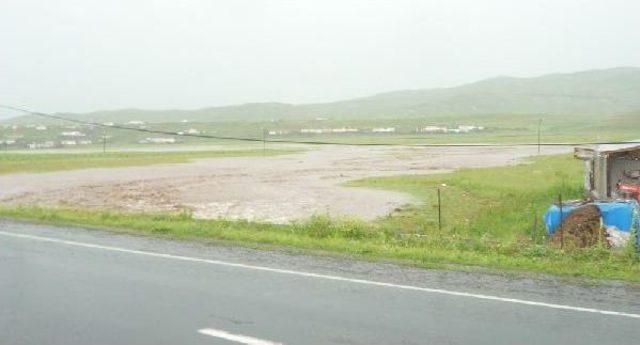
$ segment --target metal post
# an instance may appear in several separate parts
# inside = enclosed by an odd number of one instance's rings
[[[562,224],[563,218],[563,210],[562,206],[563,206],[562,200],[562,196],[560,193],[558,196],[560,211],[560,220],[559,224],[558,231],[560,231],[560,246],[562,250],[564,246],[564,236]]]
[[[533,215],[533,220],[532,237],[532,241],[535,245],[536,241],[537,230],[538,224],[538,220],[537,215],[534,208]]]
[[[441,207],[441,191],[439,186],[437,189],[437,193],[438,211],[438,227],[439,231],[441,230],[442,226]]]

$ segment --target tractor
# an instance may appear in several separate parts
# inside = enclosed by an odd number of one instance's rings
[[[631,237],[636,244],[640,244],[640,220],[638,216],[640,209],[640,140],[633,143],[576,147],[574,151],[574,157],[583,161],[585,166],[584,183],[584,199],[565,202],[560,201],[549,208],[544,217],[547,233],[551,238],[569,234],[580,237],[586,230],[592,233],[601,232],[610,247],[622,247]],[[599,217],[599,226],[594,225],[594,217]],[[593,209],[597,212],[594,216]],[[600,235],[594,235],[596,239]]]

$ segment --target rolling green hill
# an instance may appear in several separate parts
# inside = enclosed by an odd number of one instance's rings
[[[194,110],[154,110],[128,109],[103,111],[81,114],[63,114],[70,117],[101,122],[109,121],[123,123],[132,120],[139,120],[147,122],[178,122],[182,120],[194,122],[247,121],[268,121],[272,119],[301,120],[319,117],[334,119],[356,119],[468,117],[472,115],[505,114],[513,115],[540,114],[553,114],[579,116],[607,115],[632,112],[640,109],[640,68],[623,67],[563,74],[553,74],[530,78],[498,77],[456,87],[418,90],[407,90],[384,93],[362,98],[326,103],[296,105],[279,103],[255,103],[232,106],[206,108]],[[30,116],[22,116],[8,121],[28,122],[35,120]]]

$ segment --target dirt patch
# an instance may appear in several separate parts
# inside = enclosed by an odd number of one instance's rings
[[[344,215],[370,219],[386,215],[394,209],[415,200],[408,194],[341,186],[343,182],[364,177],[406,174],[424,174],[444,172],[463,167],[482,167],[512,164],[520,158],[536,154],[536,149],[532,147],[488,148],[418,148],[396,147],[351,147],[327,146],[296,154],[267,157],[237,157],[200,159],[187,163],[132,167],[88,169],[31,174],[0,175],[0,203],[53,206],[66,205],[139,211],[191,210],[196,217],[258,220],[282,223],[320,213],[338,216]],[[567,151],[555,148],[552,153]]]
[[[562,245],[567,248],[584,248],[593,246],[599,243],[607,243],[605,232],[602,225],[601,217],[601,213],[597,206],[593,205],[586,205],[575,209],[562,221],[561,225],[557,230],[552,237],[552,242],[557,245]]]
[[[150,210],[163,211],[176,211],[185,210],[184,206],[177,203],[173,197],[176,193],[176,189],[169,185],[164,188],[159,188],[154,184],[149,184],[142,181],[134,181],[123,183],[86,185],[71,187],[63,191],[56,190],[46,193],[30,192],[3,199],[3,203],[17,204],[42,205],[77,206],[114,209],[126,211],[146,211]],[[117,203],[113,202],[118,199]]]

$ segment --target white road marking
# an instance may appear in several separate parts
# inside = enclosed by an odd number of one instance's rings
[[[617,316],[640,319],[640,314],[629,313],[566,305],[541,302],[511,298],[441,289],[389,283],[368,280],[343,277],[330,275],[253,265],[229,262],[177,255],[129,249],[124,248],[65,240],[54,238],[0,231],[0,235],[11,237],[68,245],[87,248],[96,249],[161,258],[209,264],[230,267],[269,272],[312,278],[345,282],[373,286],[384,287],[446,295],[510,303],[554,309]]]
[[[248,336],[233,334],[229,333],[225,331],[208,328],[198,330],[199,333],[210,336],[227,340],[244,344],[249,345],[282,345],[281,343],[277,343]]]

